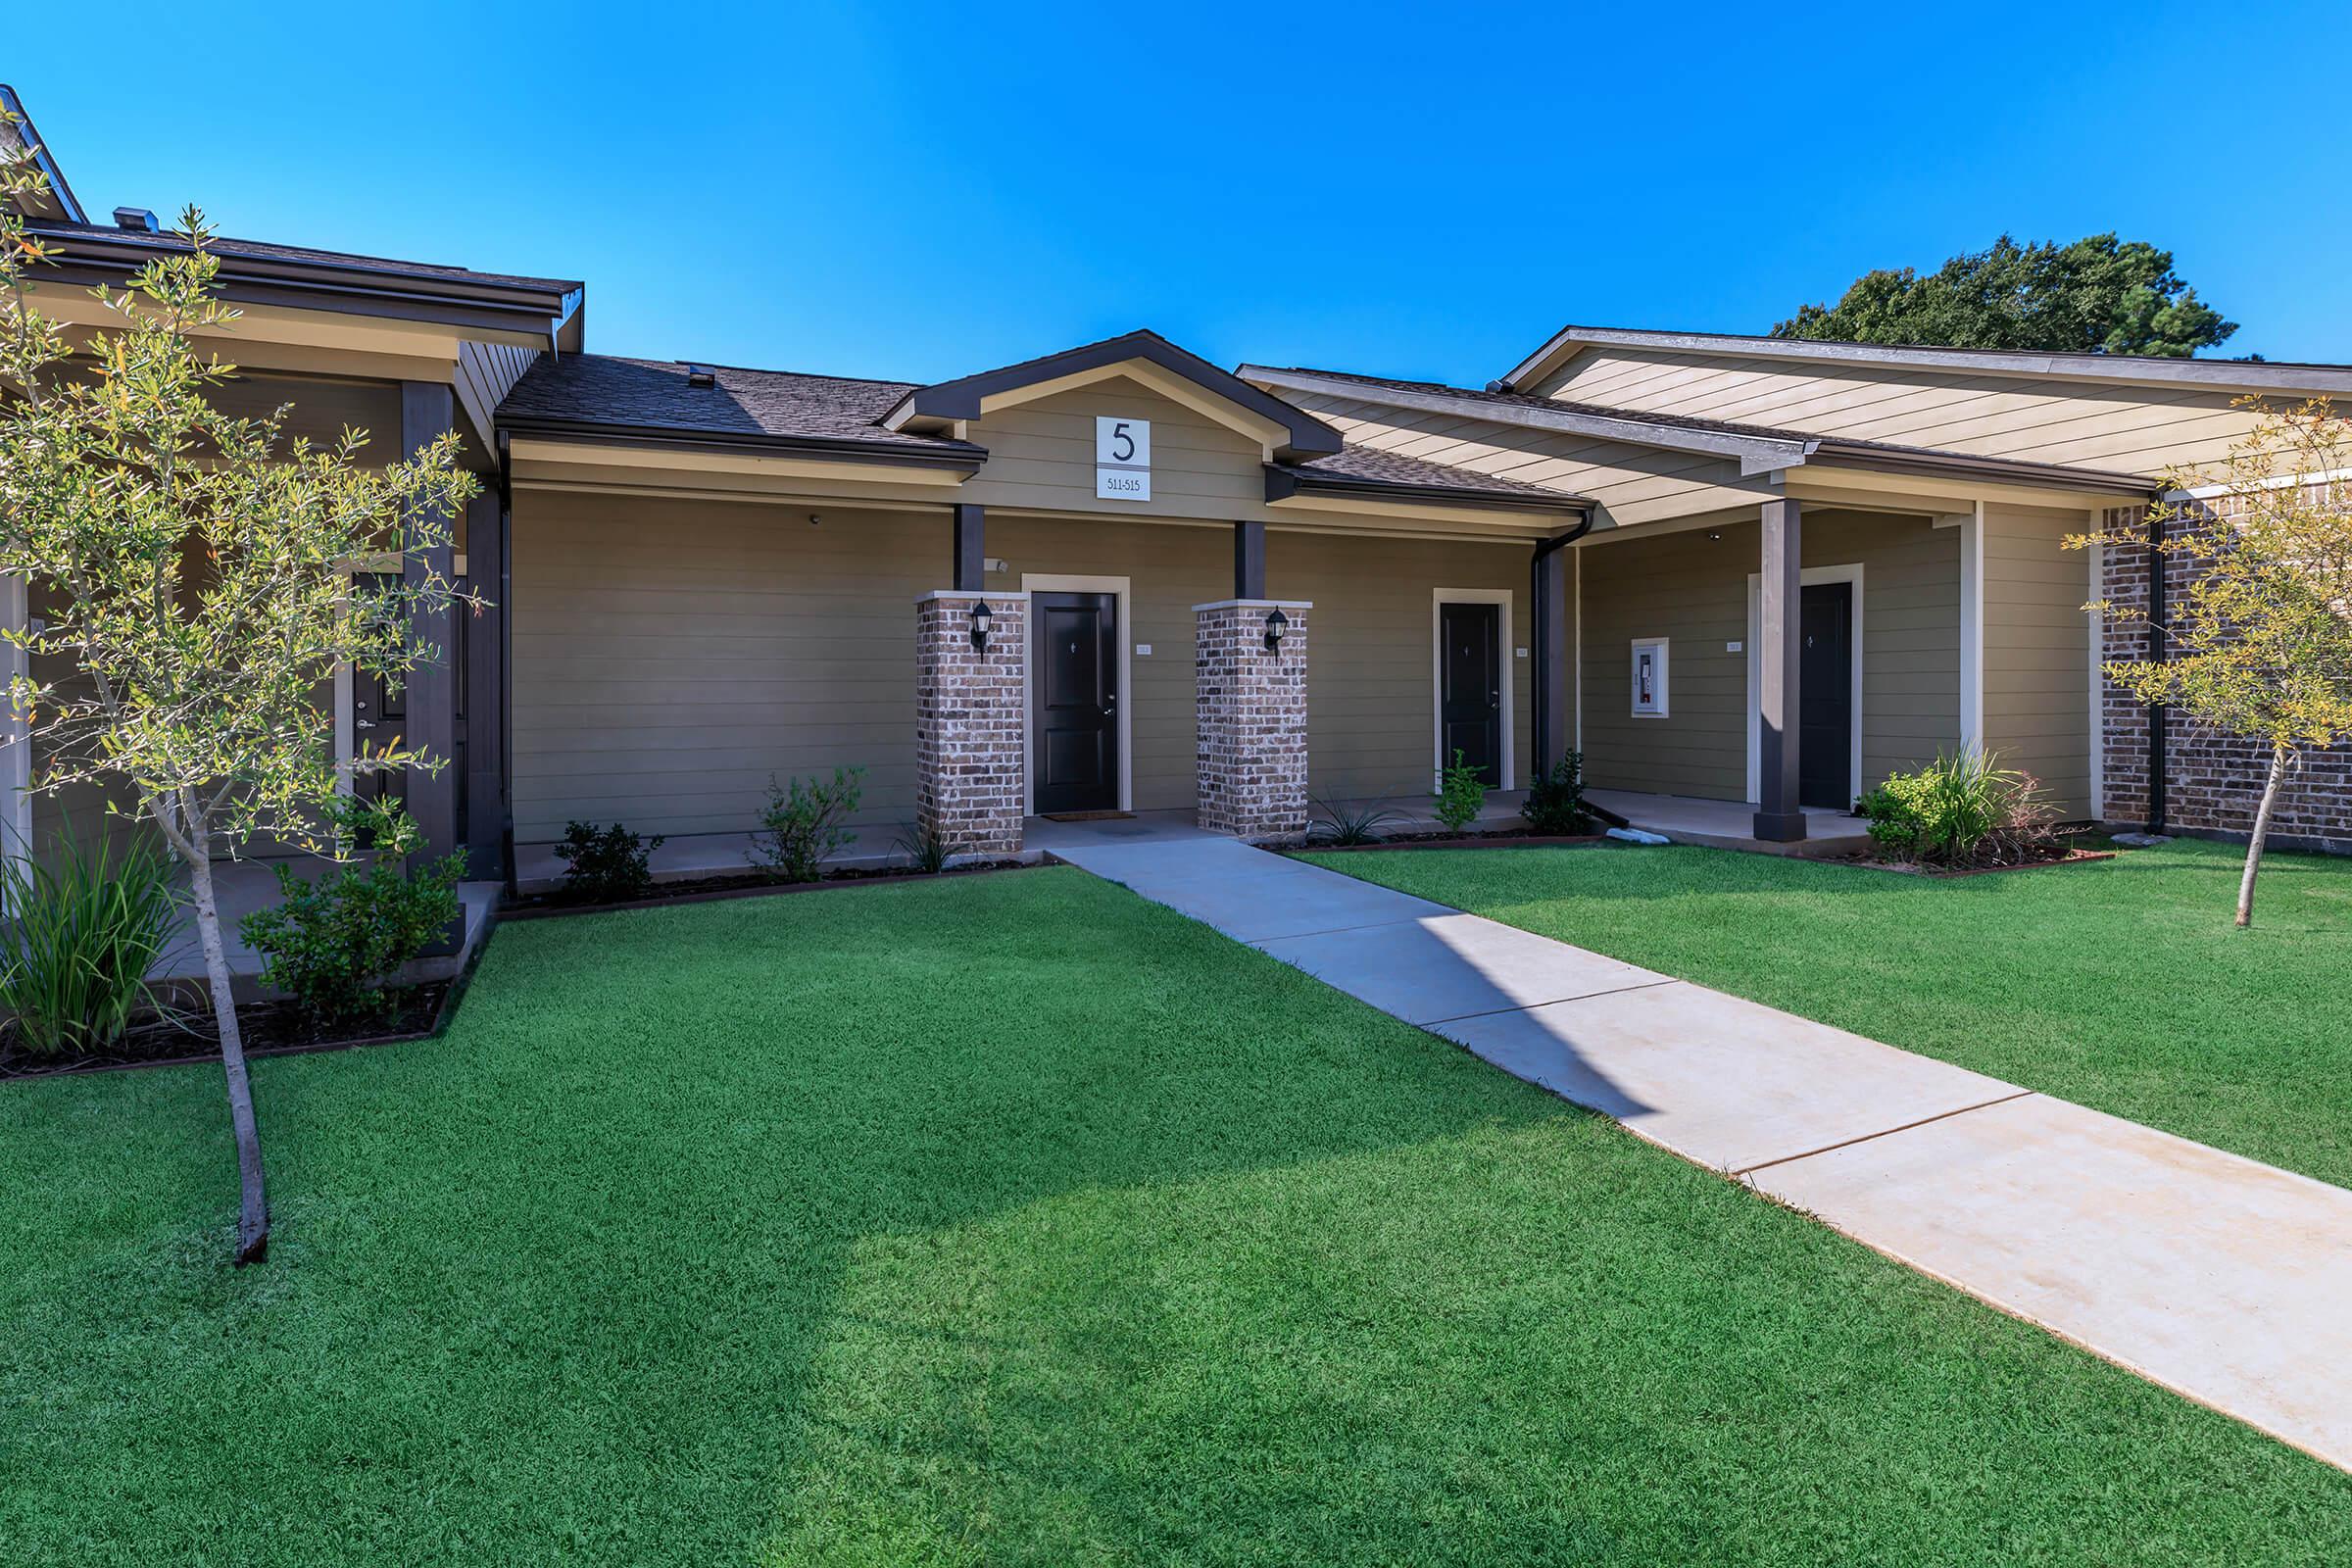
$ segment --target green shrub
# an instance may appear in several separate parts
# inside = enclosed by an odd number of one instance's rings
[[[1868,819],[1870,836],[1892,859],[1954,868],[2020,861],[2048,852],[2056,810],[2043,800],[2037,783],[2030,774],[2000,767],[1994,756],[1972,751],[1938,758],[1919,772],[1892,775],[1857,802],[1857,811]]]
[[[649,843],[617,822],[603,830],[591,823],[569,821],[564,839],[556,847],[555,854],[566,865],[562,897],[569,902],[593,904],[624,902],[644,896],[651,889],[650,854],[665,841],[658,834]]]
[[[1478,769],[1468,764],[1464,751],[1456,749],[1451,762],[1443,771],[1440,790],[1435,799],[1435,815],[1449,832],[1462,833],[1477,816],[1484,806],[1486,790]]]
[[[1547,771],[1534,779],[1520,812],[1535,833],[1543,835],[1573,835],[1588,832],[1592,825],[1592,816],[1585,803],[1581,752],[1571,749]]]
[[[133,1014],[153,1002],[145,975],[179,927],[182,907],[173,860],[144,838],[83,846],[61,834],[52,840],[51,865],[0,860],[0,894],[8,917],[0,923],[0,1004],[14,1014],[20,1041],[26,1050],[43,1054],[95,1052],[119,1042]]]
[[[1357,846],[1380,842],[1380,829],[1397,818],[1398,813],[1378,803],[1370,804],[1336,802],[1317,799],[1312,804],[1316,818],[1310,822],[1309,841],[1338,846]]]
[[[240,935],[265,960],[261,979],[290,996],[307,1015],[331,1023],[381,1015],[390,1006],[382,983],[425,949],[462,911],[457,890],[466,868],[465,852],[455,852],[411,877],[406,866],[421,836],[394,800],[354,801],[335,809],[338,851],[366,858],[364,863],[334,866],[315,882],[305,882],[289,865],[276,866],[280,903],[249,915],[240,923]]]
[[[768,802],[750,858],[751,863],[776,880],[790,882],[816,881],[824,857],[855,841],[857,834],[844,830],[839,823],[856,811],[861,799],[862,767],[836,768],[830,784],[812,775],[806,782],[796,777],[781,786],[771,774]]]

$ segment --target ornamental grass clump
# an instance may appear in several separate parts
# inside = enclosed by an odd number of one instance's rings
[[[1913,773],[1894,774],[1861,800],[1858,810],[1868,819],[1870,836],[1891,859],[1951,870],[2021,863],[2051,858],[2059,849],[2054,829],[2057,814],[2031,774],[1999,766],[1996,756],[1972,750],[1938,757],[1932,764]]]
[[[182,906],[172,860],[146,838],[81,844],[61,833],[44,862],[26,858],[0,858],[0,892],[8,916],[0,925],[0,1005],[13,1015],[20,1048],[40,1056],[100,1052],[120,1042],[134,1014],[153,1005],[147,973],[181,926]]]

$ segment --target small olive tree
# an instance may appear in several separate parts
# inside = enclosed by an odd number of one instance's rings
[[[2263,743],[2271,754],[2238,893],[2236,925],[2250,925],[2256,879],[2280,789],[2306,751],[2352,739],[2352,423],[2323,398],[2278,411],[2250,396],[2239,403],[2259,413],[2258,425],[2232,447],[2217,471],[2182,468],[2165,474],[2166,496],[2149,510],[2162,556],[2182,558],[2187,578],[2154,621],[2168,647],[2162,659],[2116,660],[2103,665],[2110,678],[2140,701],[2179,709],[2217,729]],[[2069,545],[2148,549],[2149,536],[2134,528],[2070,538]],[[2087,607],[2125,622],[2152,623],[2147,608],[2100,602]]]
[[[190,248],[148,261],[123,290],[94,289],[108,319],[76,355],[60,325],[35,308],[35,276],[50,255],[17,215],[46,182],[25,149],[0,160],[0,567],[41,595],[39,618],[4,633],[26,656],[8,696],[32,751],[32,791],[106,787],[117,809],[150,821],[186,868],[220,1046],[242,1188],[236,1261],[258,1260],[270,1234],[259,1139],[215,892],[213,857],[264,833],[338,858],[351,848],[320,826],[348,774],[443,765],[394,740],[337,765],[331,717],[317,695],[342,664],[397,682],[441,652],[411,638],[412,617],[443,611],[461,596],[428,565],[355,580],[354,567],[371,557],[428,564],[473,487],[451,434],[387,467],[360,465],[364,433],[347,430],[331,448],[284,439],[285,407],[260,418],[227,417],[206,395],[235,370],[192,341],[237,320],[214,289],[219,269],[201,214],[189,208],[178,231]]]

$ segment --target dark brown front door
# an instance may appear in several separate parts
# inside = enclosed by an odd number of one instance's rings
[[[352,672],[352,698],[354,754],[373,754],[389,747],[408,744],[406,690],[390,686],[380,675],[355,668]],[[368,800],[387,795],[405,803],[406,770],[358,772],[354,780],[355,793]],[[354,575],[354,594],[383,591],[400,580],[396,577],[369,573]]]
[[[1852,770],[1852,584],[1839,582],[1804,586],[1801,590],[1799,802],[1802,806],[1847,809],[1854,805]]]
[[[1110,594],[1039,592],[1031,599],[1036,624],[1032,691],[1033,771],[1036,809],[1040,814],[1117,809],[1119,777],[1116,598]]]
[[[468,761],[467,696],[470,673],[467,666],[472,617],[469,608],[460,605],[450,613],[449,644],[442,653],[451,665],[455,724],[452,756],[444,760],[455,772],[457,843],[466,843],[468,818],[467,765]],[[382,676],[356,669],[353,673],[354,750],[377,751],[389,746],[414,744],[408,729],[406,687],[389,688]],[[409,769],[363,773],[355,779],[355,792],[368,800],[386,795],[405,804]],[[397,578],[372,573],[355,575],[355,591],[364,592],[371,585],[398,582]],[[453,584],[460,594],[471,591],[468,577],[457,577]]]
[[[1446,603],[1440,606],[1441,666],[1440,722],[1442,752],[1440,767],[1452,765],[1457,750],[1491,789],[1501,787],[1501,722],[1499,607],[1494,604]]]

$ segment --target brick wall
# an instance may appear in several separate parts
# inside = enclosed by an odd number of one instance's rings
[[[1306,660],[1308,605],[1290,602],[1228,601],[1197,606],[1197,784],[1200,826],[1256,843],[1298,842],[1307,830]],[[1278,607],[1289,622],[1279,650],[1269,650],[1265,638],[1267,615]]]
[[[962,856],[1004,856],[1020,852],[1025,808],[1024,725],[1028,601],[1025,594],[940,593],[916,601],[916,812],[920,830],[939,829]],[[979,599],[986,602],[994,619],[985,649],[974,647],[971,632],[972,607]]]
[[[2166,826],[2176,830],[2241,835],[2249,833],[2270,760],[2267,746],[2223,734],[2173,710],[2166,714]],[[2272,831],[2278,838],[2352,852],[2352,744],[2307,754],[2301,773],[2291,775],[2280,796]],[[2102,678],[2104,814],[2107,821],[2139,825],[2149,818],[2149,712],[2137,702]],[[2142,546],[2108,544],[2102,556],[2103,596],[2120,607],[2147,607],[2151,551]],[[2147,658],[2150,632],[2144,623],[2120,623],[2110,617],[2103,631],[2102,660]],[[2103,527],[2145,537],[2145,507],[2108,510]],[[2194,557],[2176,552],[2167,559],[2168,597],[2177,597],[2195,567]],[[2194,524],[2176,518],[2166,526],[2175,538]],[[2227,498],[2216,505],[2227,515]]]

